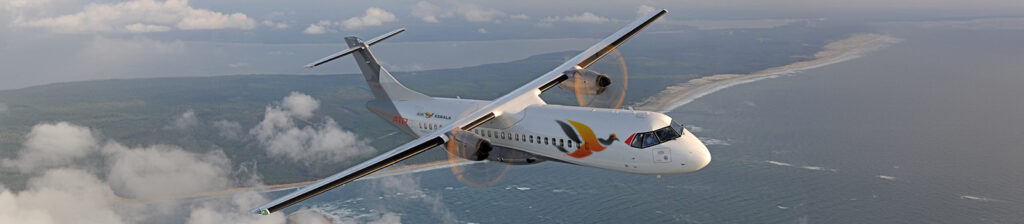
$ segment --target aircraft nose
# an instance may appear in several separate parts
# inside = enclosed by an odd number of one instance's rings
[[[679,149],[682,155],[686,155],[685,162],[681,164],[683,172],[693,172],[701,169],[707,166],[711,160],[711,156],[709,151],[707,148],[698,138],[688,131],[685,131],[684,135],[679,138],[680,142],[682,145]]]

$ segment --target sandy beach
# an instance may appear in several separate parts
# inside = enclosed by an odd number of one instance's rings
[[[751,74],[719,74],[693,79],[687,82],[667,87],[666,89],[633,105],[633,109],[663,112],[667,112],[684,105],[703,96],[728,87],[783,75],[791,75],[807,70],[841,62],[857,58],[869,52],[877,50],[899,42],[901,39],[886,35],[865,33],[851,35],[847,38],[827,44],[822,51],[816,53],[813,60],[796,62],[788,65],[765,69]]]

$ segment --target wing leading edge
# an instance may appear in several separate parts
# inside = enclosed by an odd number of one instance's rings
[[[566,79],[562,72],[574,68],[586,68],[613,50],[667,12],[666,10],[657,10],[645,15],[614,33],[556,68],[521,87],[493,101],[489,104],[435,131],[338,173],[256,208],[252,212],[265,215],[281,210],[287,207],[372,173],[423,152],[429,149],[446,143],[449,139],[447,133],[457,128],[465,130],[470,130],[501,115],[503,111],[518,111],[530,105],[514,102],[524,102],[515,100],[530,93],[539,94]],[[342,56],[344,52],[326,57],[320,64]],[[383,36],[393,36],[396,31]]]

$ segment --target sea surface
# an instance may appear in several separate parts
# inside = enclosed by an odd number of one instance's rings
[[[947,30],[900,30],[890,33],[904,41],[864,57],[791,75],[740,85],[710,94],[666,114],[684,123],[709,146],[713,158],[710,166],[691,174],[654,176],[636,175],[551,162],[536,165],[512,167],[499,183],[489,188],[471,188],[459,182],[448,168],[352,183],[306,202],[303,206],[324,212],[334,220],[362,222],[399,219],[405,223],[434,223],[448,221],[460,223],[1020,223],[1024,218],[1024,43],[1024,31]]]

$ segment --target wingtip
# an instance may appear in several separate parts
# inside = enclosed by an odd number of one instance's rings
[[[269,210],[265,209],[263,209],[257,208],[250,211],[256,214],[264,215],[268,215],[270,214]]]

